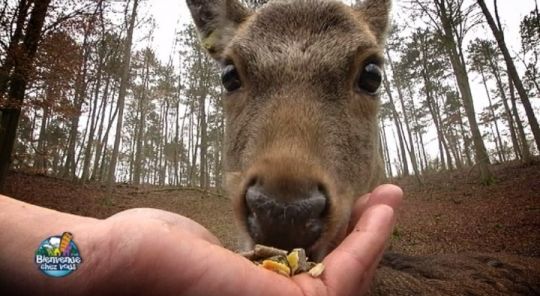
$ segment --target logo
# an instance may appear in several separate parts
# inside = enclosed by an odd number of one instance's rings
[[[60,236],[53,236],[41,242],[41,243],[35,253],[35,262],[37,263],[40,270],[47,275],[53,277],[64,277],[70,274],[78,268],[82,261],[79,250],[73,239],[73,235],[69,232],[65,232]]]

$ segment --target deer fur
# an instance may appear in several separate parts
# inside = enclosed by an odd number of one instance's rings
[[[285,186],[292,190],[308,181],[323,185],[330,201],[328,217],[323,234],[314,247],[314,256],[320,258],[333,249],[345,236],[346,228],[355,199],[374,188],[382,180],[383,170],[379,148],[377,119],[380,101],[377,95],[357,90],[354,85],[359,72],[369,62],[381,63],[391,4],[391,0],[367,0],[352,8],[340,2],[318,0],[272,1],[256,11],[249,10],[236,0],[187,0],[204,48],[220,65],[235,64],[242,84],[238,90],[225,94],[223,101],[226,119],[225,154],[226,186],[233,202],[237,221],[247,247],[254,243],[247,234],[245,223],[246,215],[244,193],[255,176],[263,176],[269,186]],[[522,291],[540,292],[538,285],[529,284],[534,278],[526,276],[526,271],[533,267],[515,258],[506,263],[476,256],[415,258],[389,253],[382,262],[372,293],[379,295],[456,295],[463,294],[496,295],[501,291],[512,291],[512,282],[498,279],[521,278]],[[477,279],[457,276],[462,267],[470,268],[469,273],[478,274]],[[482,293],[474,291],[476,280],[485,287]]]

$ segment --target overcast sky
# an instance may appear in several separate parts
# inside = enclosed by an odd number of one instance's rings
[[[175,30],[182,24],[191,22],[191,18],[187,7],[184,0],[148,0],[147,4],[148,10],[143,14],[152,15],[156,21],[157,27],[154,36],[153,47],[157,50],[159,57],[163,60],[167,60],[174,42]],[[519,24],[524,15],[528,14],[534,8],[535,0],[498,0],[499,10],[502,22],[506,25],[506,36],[507,40],[512,46],[515,52],[519,49]],[[403,17],[402,9],[403,3],[398,0],[394,0],[394,14]],[[487,0],[488,5],[492,7],[492,1]],[[346,0],[343,2],[350,2],[350,0]]]

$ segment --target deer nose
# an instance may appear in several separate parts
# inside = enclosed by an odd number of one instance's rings
[[[288,250],[301,247],[308,249],[318,240],[324,228],[324,223],[328,201],[326,191],[323,186],[302,186],[292,189],[294,186],[263,186],[259,182],[247,188],[245,197],[247,209],[247,226],[249,234],[256,243],[268,245]]]

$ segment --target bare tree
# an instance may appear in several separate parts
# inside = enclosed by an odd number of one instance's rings
[[[0,109],[1,113],[0,124],[0,191],[3,187],[11,161],[11,156],[15,142],[16,135],[22,104],[24,100],[27,84],[39,43],[42,37],[42,30],[47,13],[51,0],[42,0],[34,3],[24,35],[19,37],[23,43],[15,45],[18,49],[18,53],[16,57],[9,58],[5,63],[12,58],[14,64],[12,72],[6,80],[9,86],[6,98],[1,100]],[[26,1],[21,0],[21,6],[26,5]],[[0,96],[4,97],[5,93],[1,91]],[[16,24],[24,25],[24,21]]]
[[[453,69],[461,95],[466,115],[470,126],[476,159],[477,164],[480,170],[481,183],[490,183],[493,177],[489,167],[490,162],[482,136],[478,126],[468,74],[464,54],[463,42],[465,35],[472,26],[478,22],[472,19],[473,24],[469,24],[473,15],[473,10],[469,7],[465,7],[463,0],[434,0],[432,6],[430,1],[412,0],[429,18],[436,31],[438,36],[445,47]]]
[[[137,8],[140,0],[134,0],[131,15],[129,18],[129,22],[126,42],[124,46],[120,85],[118,101],[118,112],[116,132],[113,150],[109,167],[107,182],[107,189],[110,199],[112,192],[112,187],[115,181],[116,166],[117,164],[122,130],[124,106],[125,99],[129,82],[129,76],[131,56],[131,50],[136,17],[137,17]],[[126,23],[128,19],[126,14]]]
[[[497,0],[494,0],[495,13],[497,24],[486,5],[484,0],[477,0],[477,2],[480,7],[493,33],[506,62],[508,73],[514,84],[525,109],[526,113],[536,144],[538,150],[540,150],[540,128],[526,90],[516,68],[505,41],[504,33],[499,19],[497,5]]]

